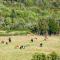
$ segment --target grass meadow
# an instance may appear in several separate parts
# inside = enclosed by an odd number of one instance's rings
[[[60,36],[48,36],[48,38],[45,42],[44,40],[44,36],[32,35],[28,35],[30,34],[26,35],[21,35],[23,36],[17,35],[19,36],[0,36],[0,60],[31,60],[33,54],[39,52],[37,53],[42,53],[42,52],[47,54],[53,51],[54,51],[59,54],[60,54]],[[24,49],[16,48],[16,46],[22,46],[20,45],[26,46]],[[11,43],[8,42],[8,39],[10,37],[11,39]],[[40,46],[40,42],[41,43],[43,44],[41,48]],[[31,42],[31,39],[33,39],[33,42]],[[1,41],[4,41],[4,43],[1,43]],[[7,45],[6,42],[7,42],[9,43]],[[36,38],[37,38],[37,39],[36,40]]]

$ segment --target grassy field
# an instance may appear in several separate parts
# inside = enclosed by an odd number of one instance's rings
[[[33,54],[37,52],[41,52],[39,53],[43,52],[47,54],[48,53],[54,51],[58,53],[59,55],[60,53],[60,36],[48,36],[48,37],[47,41],[44,41],[44,36],[32,35],[27,35],[23,36],[0,36],[0,60],[31,60]],[[24,49],[14,48],[18,45],[19,46],[23,45],[26,46]],[[5,44],[7,41],[8,43],[8,38],[11,37],[12,41],[11,43]],[[39,46],[41,42],[42,44],[43,42],[43,47],[41,47]],[[29,41],[33,38],[34,42]],[[2,41],[4,41],[4,43],[3,45],[1,42]],[[36,38],[38,39],[35,39]]]

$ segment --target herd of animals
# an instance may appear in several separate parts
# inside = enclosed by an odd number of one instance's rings
[[[5,44],[3,43],[7,44],[9,43],[7,42],[11,43],[11,38],[9,36],[8,42],[3,41],[0,42],[3,44]]]
[[[9,45],[7,44],[12,42],[12,40],[9,36],[8,41],[9,42],[1,41],[2,45],[3,44]],[[27,46],[22,45],[18,46],[20,45],[16,45],[15,48],[23,49]],[[30,41],[32,44],[34,41],[34,39],[32,37]],[[43,43],[40,43],[39,46],[42,47],[43,47]],[[46,36],[44,40],[46,41]],[[36,38],[35,38],[36,40],[38,39]]]

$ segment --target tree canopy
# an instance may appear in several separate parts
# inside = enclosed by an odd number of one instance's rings
[[[49,34],[52,33],[59,33],[60,31],[60,0],[0,0],[0,30],[25,30],[23,29],[27,30],[28,29],[34,32],[39,34],[43,34],[47,31]]]

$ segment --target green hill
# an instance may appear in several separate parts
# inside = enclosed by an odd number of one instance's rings
[[[60,18],[60,0],[0,0],[0,30],[5,30],[9,31],[14,30],[31,30],[32,31],[40,33],[38,34],[43,33],[47,31],[53,33],[58,33],[60,30],[60,22],[59,24]],[[49,21],[49,20],[53,21],[52,22],[52,23]],[[49,26],[49,22],[51,23]]]

